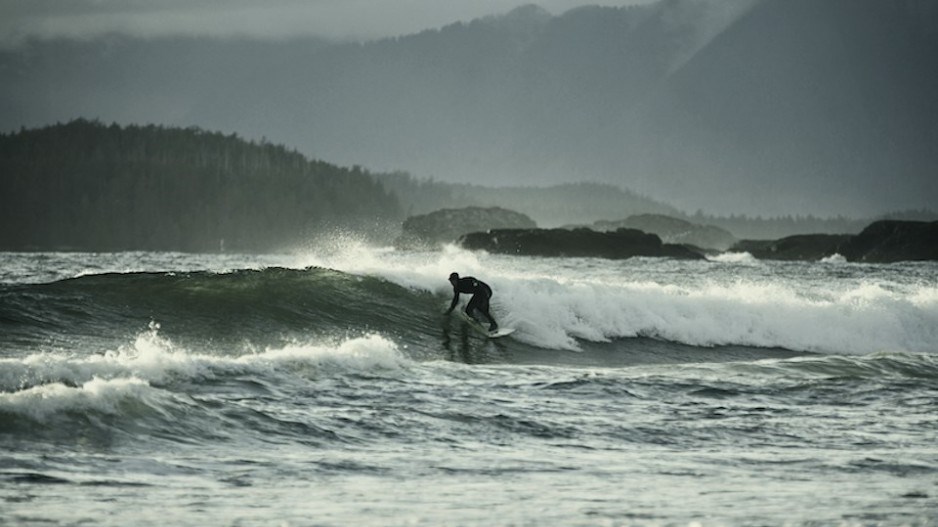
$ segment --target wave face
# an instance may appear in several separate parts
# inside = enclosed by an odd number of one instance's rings
[[[406,333],[418,335],[429,332],[427,321],[434,318],[426,295],[411,291],[378,278],[357,276],[320,268],[302,269],[268,268],[220,273],[209,272],[169,273],[142,272],[83,276],[47,284],[16,285],[0,291],[0,316],[7,342],[47,341],[51,336],[64,343],[81,336],[106,335],[123,341],[155,321],[182,342],[214,343],[213,347],[229,347],[234,343],[249,341],[257,345],[292,337],[331,336],[348,333],[361,334],[376,331],[393,334]]]
[[[142,271],[83,275],[47,283],[15,283],[0,287],[0,350],[44,347],[67,349],[77,340],[97,341],[106,350],[126,342],[155,322],[177,343],[202,349],[229,350],[379,333],[426,357],[445,349],[458,322],[442,316],[452,293],[445,278],[453,270],[483,279],[494,287],[493,312],[503,326],[517,328],[515,335],[500,342],[517,351],[582,351],[602,346],[623,349],[638,338],[706,350],[725,346],[837,354],[866,354],[880,352],[932,353],[938,351],[938,276],[934,264],[863,266],[835,262],[824,264],[761,263],[743,258],[714,262],[560,260],[482,256],[452,249],[443,253],[399,253],[357,247],[327,256],[311,256],[284,267],[215,271],[162,272]]]
[[[543,349],[583,350],[591,344],[646,338],[700,348],[739,346],[818,353],[861,354],[880,352],[938,353],[938,267],[933,263],[913,263],[884,266],[850,264],[836,260],[823,263],[761,262],[743,254],[705,262],[685,262],[656,259],[609,260],[524,258],[469,254],[452,248],[441,255],[387,255],[379,259],[362,256],[361,252],[345,253],[332,258],[313,258],[315,263],[357,274],[382,277],[403,286],[447,296],[447,285],[441,278],[453,270],[480,277],[493,286],[495,313],[505,324],[518,328],[516,339]]]

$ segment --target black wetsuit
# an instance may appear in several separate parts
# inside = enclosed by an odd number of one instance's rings
[[[472,277],[461,277],[453,284],[454,296],[449,311],[452,311],[458,303],[460,293],[472,294],[472,297],[466,306],[465,311],[471,318],[473,310],[477,310],[483,314],[490,322],[490,330],[495,330],[498,326],[494,319],[489,312],[490,306],[490,299],[492,295],[492,289],[485,283]]]

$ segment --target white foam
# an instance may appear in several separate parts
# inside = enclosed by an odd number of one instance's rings
[[[809,297],[783,285],[759,283],[713,284],[702,287],[684,287],[646,283],[561,285],[556,283],[531,282],[504,286],[499,289],[512,308],[528,314],[522,325],[531,342],[546,347],[575,348],[573,337],[595,341],[619,337],[649,336],[699,346],[710,346],[735,344],[835,353],[868,353],[880,351],[934,352],[938,343],[938,302],[934,288],[908,298],[875,285],[867,285],[815,297]]]
[[[747,252],[728,252],[706,257],[708,260],[716,262],[725,263],[745,264],[756,265],[760,263],[753,255]]]
[[[96,377],[78,386],[70,386],[63,383],[46,384],[11,393],[0,393],[0,408],[20,414],[42,422],[46,421],[49,417],[65,411],[94,411],[107,414],[120,414],[119,406],[124,400],[149,401],[153,396],[153,391],[147,382],[137,378],[104,379]]]
[[[938,352],[938,289],[932,284],[910,289],[910,285],[867,283],[856,280],[807,280],[792,272],[792,264],[756,261],[749,253],[728,253],[704,262],[678,264],[665,260],[618,262],[590,259],[556,259],[508,257],[464,250],[450,246],[439,252],[417,253],[370,249],[362,245],[332,253],[328,258],[309,257],[320,264],[350,273],[379,276],[401,285],[449,297],[451,290],[446,278],[451,271],[478,277],[494,287],[493,312],[501,325],[519,329],[512,337],[540,347],[577,350],[579,340],[600,341],[626,337],[647,336],[698,346],[741,345],[836,353],[867,353],[883,351]],[[774,265],[789,272],[789,277],[774,277]],[[714,277],[708,282],[693,277],[697,271]],[[803,264],[805,273],[817,272],[818,264]],[[651,271],[657,273],[655,281],[642,278]],[[825,264],[844,263],[836,255]]]
[[[210,379],[222,375],[275,370],[296,371],[300,368],[336,371],[340,372],[397,369],[406,365],[407,361],[394,342],[378,334],[348,339],[342,342],[321,344],[305,343],[294,343],[278,348],[270,348],[260,352],[245,352],[232,356],[199,353],[179,348],[158,332],[160,326],[153,324],[149,330],[138,335],[132,345],[103,353],[79,357],[62,353],[40,353],[17,359],[0,359],[0,392],[13,392],[41,388],[45,385],[81,385],[95,379],[138,379],[142,382],[158,385],[177,380],[193,380]]]
[[[291,344],[281,348],[269,349],[262,353],[249,355],[243,355],[233,360],[236,364],[245,365],[254,368],[260,365],[277,368],[287,364],[326,367],[349,371],[395,370],[406,366],[408,362],[394,342],[380,335],[369,336],[351,339],[334,346],[328,346],[304,344]]]
[[[821,263],[832,264],[843,264],[848,263],[846,259],[842,254],[836,253],[832,255],[821,259]]]

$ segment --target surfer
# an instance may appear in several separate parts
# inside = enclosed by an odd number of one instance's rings
[[[473,277],[466,277],[460,278],[458,273],[454,272],[449,275],[449,280],[453,287],[454,295],[450,306],[446,313],[451,313],[458,303],[460,293],[472,294],[473,295],[465,308],[466,313],[471,319],[473,310],[478,310],[490,321],[489,331],[495,331],[498,327],[497,323],[490,313],[490,299],[492,295],[492,289],[485,283]]]

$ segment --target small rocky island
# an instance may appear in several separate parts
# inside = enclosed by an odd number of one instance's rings
[[[857,235],[841,234],[814,234],[790,236],[777,240],[744,240],[731,247],[729,252],[748,252],[758,259],[805,261],[817,261],[839,255],[850,262],[889,263],[904,261],[938,261],[938,222],[883,220],[871,224]],[[459,245],[472,250],[483,250],[493,253],[553,257],[593,257],[621,259],[639,256],[685,259],[704,259],[703,253],[692,246],[663,243],[658,236],[635,229],[620,228],[614,231],[600,232],[586,228],[564,229],[536,229],[497,229],[466,234],[459,239]]]
[[[658,235],[664,243],[668,243],[702,248],[715,251],[724,251],[730,248],[737,240],[731,233],[724,229],[710,225],[700,225],[681,219],[659,214],[637,214],[620,221],[597,221],[590,226],[593,230],[602,231],[613,231],[620,228],[631,228]]]
[[[716,227],[696,225],[686,221],[659,215],[638,215],[616,222],[597,222],[589,227],[539,229],[528,215],[497,207],[467,207],[459,209],[444,209],[407,218],[402,225],[402,233],[395,243],[397,247],[407,249],[434,250],[447,243],[455,243],[469,250],[483,250],[491,253],[549,257],[594,257],[612,259],[624,259],[634,257],[661,257],[681,259],[705,259],[704,254],[715,254],[722,249],[731,252],[746,252],[758,259],[801,261],[818,261],[838,255],[851,262],[883,263],[938,260],[938,222],[887,220],[873,222],[858,234],[801,234],[773,240],[742,240],[734,243],[732,234]],[[643,229],[625,227],[621,225],[642,225]]]
[[[460,245],[471,250],[483,250],[493,253],[549,257],[595,257],[611,259],[623,259],[642,256],[651,257],[665,257],[683,259],[705,259],[702,254],[682,245],[664,244],[658,236],[633,229],[619,229],[607,232],[599,232],[586,228],[575,229],[497,229],[484,232],[475,232],[464,235],[458,240]]]
[[[849,262],[888,263],[903,261],[938,261],[938,222],[883,220],[872,223],[857,235],[837,235],[819,234],[791,236],[776,240],[743,240],[733,246],[730,252],[747,252],[759,259],[816,261],[839,254]]]
[[[536,227],[536,223],[527,215],[498,207],[468,207],[457,209],[442,209],[427,214],[412,216],[403,221],[401,236],[395,242],[396,247],[410,249],[435,249],[446,243],[453,243],[467,233],[488,231],[492,229],[528,229]]]

